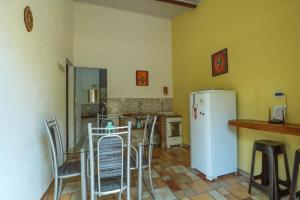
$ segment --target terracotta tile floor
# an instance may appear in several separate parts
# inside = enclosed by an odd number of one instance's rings
[[[238,200],[248,200],[252,199],[257,200],[269,199],[265,194],[253,188],[251,197],[248,193],[247,190],[248,185],[247,178],[243,176],[230,174],[219,178],[213,182],[207,181],[205,180],[203,175],[195,171],[190,169],[189,152],[187,149],[180,147],[173,147],[169,150],[160,148],[155,148],[153,156],[153,172],[155,192],[158,200],[171,200],[175,199],[190,200]],[[68,181],[64,181],[63,187],[63,191],[61,196],[61,200],[77,200],[81,199],[80,186],[80,179],[76,178]],[[133,171],[132,199],[136,199],[137,192],[136,187],[137,174]],[[146,186],[144,186],[143,193],[143,199],[152,199],[150,194]],[[44,200],[53,200],[53,187],[51,187]],[[112,196],[101,197],[101,199],[110,200],[117,199],[117,195],[110,195]],[[123,199],[125,199],[125,195],[123,195]]]

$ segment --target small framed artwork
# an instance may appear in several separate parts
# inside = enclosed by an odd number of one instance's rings
[[[212,55],[212,76],[215,76],[223,74],[228,72],[228,67],[227,52],[227,48],[224,49]]]
[[[136,86],[148,86],[149,84],[149,78],[148,71],[136,70]]]

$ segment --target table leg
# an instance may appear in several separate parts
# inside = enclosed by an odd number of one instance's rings
[[[142,172],[143,152],[143,145],[140,143],[138,146],[138,200],[142,200],[142,187],[143,189],[142,183],[143,185],[142,177],[143,173]]]
[[[87,199],[86,188],[86,172],[85,165],[86,167],[85,162],[86,164],[85,159],[85,153],[84,149],[81,149],[80,157],[81,163],[81,188],[82,200],[86,200]]]

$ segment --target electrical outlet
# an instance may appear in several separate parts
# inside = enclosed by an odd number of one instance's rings
[[[285,96],[285,93],[281,91],[275,91],[273,95],[275,95],[273,96],[279,98]]]

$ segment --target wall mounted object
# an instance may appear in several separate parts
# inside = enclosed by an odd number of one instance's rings
[[[212,76],[215,76],[223,74],[228,72],[228,67],[227,52],[227,48],[224,49],[212,55]]]
[[[33,28],[33,16],[31,10],[29,6],[27,6],[26,8],[25,6],[24,13],[24,20],[25,26],[28,32],[31,32]]]
[[[149,84],[149,82],[148,71],[136,70],[136,86],[148,86]]]
[[[88,94],[88,103],[98,103],[99,101],[99,90],[94,88],[93,89],[89,89],[87,90]]]
[[[166,86],[164,87],[163,88],[163,92],[166,97],[168,94],[168,87]]]

